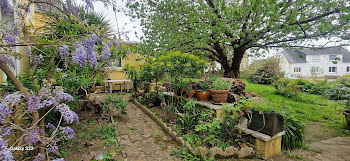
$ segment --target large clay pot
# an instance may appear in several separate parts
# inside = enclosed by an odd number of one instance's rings
[[[211,96],[211,93],[207,91],[198,91],[197,94],[197,99],[200,101],[207,102],[208,101],[210,96]]]
[[[229,91],[230,90],[214,90],[212,89],[210,90],[214,103],[226,103]]]
[[[195,98],[197,93],[197,90],[192,90],[188,92],[186,92],[186,97],[189,98]]]
[[[350,130],[350,111],[344,111],[345,119],[346,119],[347,129]]]

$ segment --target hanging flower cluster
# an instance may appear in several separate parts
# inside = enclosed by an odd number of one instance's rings
[[[98,42],[101,41],[99,37],[95,34],[93,34],[91,38],[87,38],[82,42],[75,42],[74,45],[74,49],[75,49],[71,54],[69,51],[69,47],[66,45],[59,47],[59,52],[61,59],[66,63],[69,59],[70,54],[72,56],[72,60],[74,64],[78,64],[81,67],[85,67],[89,64],[91,68],[97,69],[98,59],[100,59],[103,61],[109,60],[107,59],[111,57],[111,50],[110,52],[111,45],[104,42],[103,43],[102,42],[103,46],[100,56],[96,51]]]
[[[42,87],[36,94],[29,97],[28,104],[23,100],[24,96],[21,92],[16,92],[12,94],[7,95],[1,103],[0,101],[0,160],[13,160],[13,157],[7,143],[9,141],[3,137],[11,135],[11,130],[16,127],[9,126],[6,121],[13,113],[13,109],[17,106],[23,106],[27,105],[27,112],[30,113],[37,112],[37,110],[48,107],[48,108],[52,108],[56,111],[60,112],[64,121],[68,124],[75,123],[79,123],[78,115],[74,111],[70,110],[69,106],[64,103],[74,101],[73,97],[71,95],[64,92],[62,87],[54,87],[47,83],[42,85]],[[40,142],[45,145],[47,151],[53,153],[58,153],[59,151],[57,144],[57,141],[61,140],[58,138],[52,139],[46,138],[42,138],[41,134],[42,130],[41,128],[35,126],[26,128],[23,132],[24,141],[25,145],[30,145],[34,146]],[[53,132],[53,136],[58,136],[62,139],[69,140],[74,138],[75,134],[73,129],[67,126],[64,127],[60,126],[57,127],[50,123],[45,126],[53,131],[57,131],[57,134]],[[45,159],[45,155],[39,154],[33,159],[39,161]],[[61,157],[58,161],[63,160]]]

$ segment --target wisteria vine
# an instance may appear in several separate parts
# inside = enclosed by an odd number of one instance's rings
[[[74,138],[75,134],[73,129],[68,126],[61,126],[60,123],[57,127],[50,123],[46,123],[46,128],[51,129],[53,135],[43,137],[39,134],[42,133],[42,129],[36,126],[29,127],[26,129],[19,129],[8,121],[12,116],[13,113],[16,108],[26,107],[26,113],[31,114],[38,111],[40,109],[47,108],[52,109],[60,113],[62,117],[66,124],[79,123],[78,115],[73,111],[69,107],[66,102],[74,101],[73,97],[69,94],[64,92],[62,87],[53,87],[50,83],[45,83],[42,87],[37,94],[32,95],[27,102],[23,99],[24,95],[19,92],[17,92],[7,95],[4,99],[0,104],[0,148],[1,146],[0,155],[0,160],[13,160],[13,157],[7,143],[10,140],[6,140],[5,137],[11,135],[11,133],[14,129],[19,130],[23,130],[24,143],[20,146],[35,146],[40,144],[45,146],[46,150],[50,153],[59,154],[59,149],[56,143],[60,140],[69,140]],[[45,155],[39,153],[33,160],[45,160]],[[64,160],[61,157],[60,160]]]

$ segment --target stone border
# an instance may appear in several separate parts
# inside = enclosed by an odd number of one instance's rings
[[[193,147],[189,144],[185,142],[185,141],[181,136],[177,136],[176,132],[174,131],[164,123],[152,112],[144,106],[137,101],[137,100],[133,99],[134,104],[136,105],[144,112],[161,127],[162,130],[166,133],[174,140],[179,144],[184,147],[187,147],[192,153],[206,155],[209,151],[211,156],[216,157],[228,157],[233,156],[239,158],[249,157],[256,154],[256,151],[251,147],[245,146],[247,147],[243,147],[239,150],[238,148],[231,146],[223,150],[221,148],[215,147],[209,149],[202,147]]]

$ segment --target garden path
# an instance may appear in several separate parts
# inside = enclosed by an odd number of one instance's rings
[[[161,130],[159,126],[144,113],[135,105],[133,103],[129,102],[127,109],[128,115],[122,117],[116,121],[117,123],[118,139],[120,144],[123,148],[123,152],[122,155],[125,161],[135,161],[140,160],[150,161],[181,160],[181,159],[170,156],[170,152],[178,145],[167,135]],[[126,95],[124,98],[128,98]]]
[[[319,151],[318,153],[314,152],[312,152],[309,150],[293,150],[291,156],[293,156],[296,158],[287,157],[286,155],[282,155],[282,154],[272,157],[269,161],[281,161],[279,160],[288,161],[297,161],[298,159],[295,159],[299,157],[299,161],[300,160],[313,161],[350,161],[350,137],[334,137],[336,138],[332,138],[309,144],[309,145],[312,149],[312,151]]]

